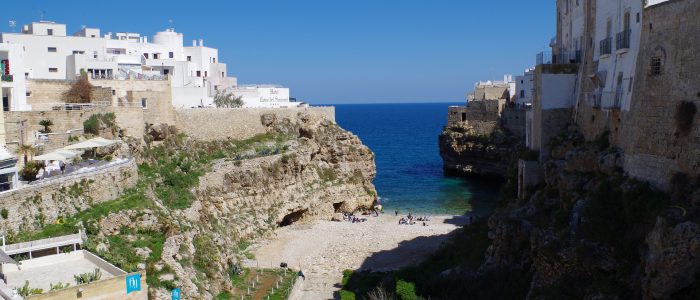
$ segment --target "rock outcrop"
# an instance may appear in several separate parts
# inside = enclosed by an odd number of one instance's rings
[[[162,156],[151,154],[168,155],[176,166],[172,172],[200,172],[192,164],[203,156],[210,155],[223,158],[214,160],[198,178],[198,183],[190,189],[191,203],[184,205],[180,201],[181,196],[159,188],[165,181],[187,180],[179,176],[156,178],[154,184],[143,192],[143,197],[154,202],[145,207],[119,211],[103,217],[96,223],[93,241],[95,250],[114,261],[124,261],[120,266],[135,269],[145,269],[152,282],[151,295],[158,299],[167,296],[167,286],[181,287],[185,297],[195,299],[211,299],[221,292],[233,289],[229,273],[234,266],[239,266],[247,243],[263,237],[277,227],[320,219],[330,220],[342,212],[354,211],[372,207],[376,200],[376,191],[372,183],[375,175],[374,155],[358,138],[327,119],[301,113],[296,118],[280,117],[272,113],[261,116],[260,121],[273,138],[244,141],[230,140],[198,144],[176,135],[159,133],[174,132],[168,125],[152,127],[153,140],[163,139],[150,145],[155,149],[144,152],[142,160],[145,167],[163,160]],[[121,258],[115,248],[125,241],[139,245],[135,258]],[[236,149],[233,156],[218,153],[220,147]],[[153,240],[152,246],[143,246],[147,242]]]
[[[471,175],[480,176],[505,178],[509,168],[517,157],[517,151],[521,140],[498,127],[488,135],[478,134],[475,128],[458,125],[445,127],[439,138],[439,147],[445,173],[450,175],[463,176]]]

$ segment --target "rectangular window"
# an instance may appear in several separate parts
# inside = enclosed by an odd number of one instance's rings
[[[48,52],[57,52],[57,48],[55,47],[48,47]]]
[[[52,36],[53,34],[53,29],[47,29],[47,35]]]
[[[148,53],[144,53],[143,56],[147,59],[149,59],[149,54]]]
[[[147,98],[142,98],[141,101],[142,108],[147,108]]]
[[[193,58],[191,56],[187,56],[187,61],[190,62],[191,62],[191,58]]]
[[[213,63],[216,63],[216,58],[213,58]]]
[[[159,59],[159,55],[156,53],[153,54],[153,59]]]
[[[174,53],[173,52],[169,52],[169,58],[172,58],[170,59],[174,58]]]
[[[77,50],[73,50],[72,53],[75,54],[84,54],[84,51]]]
[[[226,76],[225,75],[224,72],[221,72],[221,76],[222,78]]]
[[[197,77],[201,77],[201,71],[196,71],[196,75]]]
[[[660,75],[662,71],[662,62],[660,57],[653,57],[651,60],[651,75]]]
[[[113,96],[116,95],[116,90],[112,90],[112,94]]]
[[[525,98],[525,92],[526,91],[522,90],[520,92],[520,98]]]
[[[205,73],[204,77],[207,77],[208,75],[208,71],[205,71],[204,75]]]
[[[58,72],[58,68],[49,68],[48,71],[52,73],[54,73]]]
[[[26,92],[26,97],[31,97],[31,92],[29,91]]]
[[[639,23],[640,23],[640,13],[636,13],[636,22]]]

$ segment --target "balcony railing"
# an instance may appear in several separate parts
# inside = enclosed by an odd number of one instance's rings
[[[545,51],[538,53],[536,57],[536,61],[537,65],[546,64],[576,64],[581,62],[581,50],[558,49],[560,50],[555,55],[550,51]]]
[[[615,109],[619,109],[621,106],[622,98],[623,94],[623,90],[619,90],[615,92],[592,92],[586,93],[586,99],[589,104],[594,108]]]
[[[625,49],[629,49],[630,45],[630,42],[631,30],[627,30],[617,33],[616,38],[616,49],[618,50]]]
[[[600,55],[607,55],[611,54],[612,50],[612,40],[611,36],[600,41]]]
[[[13,82],[13,75],[2,75],[0,79],[3,82]]]

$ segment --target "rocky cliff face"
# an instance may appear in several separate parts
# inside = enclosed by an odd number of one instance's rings
[[[293,117],[280,117],[273,113],[263,115],[259,121],[268,132],[246,140],[200,141],[177,133],[177,129],[166,125],[151,126],[145,141],[135,141],[122,149],[135,155],[139,163],[137,181],[117,199],[84,207],[73,214],[66,214],[60,223],[38,224],[35,230],[21,231],[12,241],[21,241],[76,232],[80,228],[89,235],[85,247],[125,270],[146,272],[150,295],[156,299],[170,299],[169,290],[180,286],[186,299],[211,299],[224,291],[235,291],[229,274],[240,268],[248,243],[265,236],[275,228],[297,222],[337,218],[341,212],[370,208],[376,202],[376,191],[372,183],[375,173],[374,155],[358,138],[327,119],[302,112]]]
[[[439,147],[445,173],[450,175],[463,176],[470,175],[506,178],[509,167],[513,164],[519,143],[519,139],[498,127],[488,135],[480,134],[483,130],[473,127],[478,125],[478,122],[472,122],[468,124],[455,124],[445,127],[439,138]]]
[[[507,270],[524,270],[532,275],[531,283],[521,293],[531,299],[622,299],[633,298],[656,299],[681,299],[697,297],[700,284],[695,276],[700,270],[700,230],[699,207],[690,199],[693,192],[683,192],[684,197],[669,196],[653,188],[648,184],[625,177],[622,171],[623,152],[607,146],[605,141],[594,144],[583,143],[576,132],[569,132],[567,139],[552,148],[552,160],[544,164],[545,182],[531,197],[521,200],[513,198],[489,219],[489,236],[491,243],[485,254],[485,262],[479,271],[483,273]]]

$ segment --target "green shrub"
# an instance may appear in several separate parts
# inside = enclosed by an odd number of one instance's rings
[[[102,124],[106,126],[104,127],[115,129],[113,128],[116,124],[116,115],[111,112],[103,114],[99,113],[90,116],[83,124],[84,133],[89,134],[95,134],[95,135],[99,134],[99,131]]]
[[[25,284],[21,287],[17,289],[17,293],[21,296],[26,298],[27,297],[31,295],[43,294],[43,290],[38,288],[33,288],[29,287],[29,282],[25,280]]]
[[[343,277],[341,283],[344,288],[348,283],[353,274],[353,271],[349,269],[347,269],[343,271]]]
[[[339,293],[340,297],[341,300],[354,300],[356,299],[356,295],[353,292],[345,290],[341,290]]]
[[[6,208],[2,208],[0,211],[0,215],[3,219],[7,219],[8,217],[9,212],[8,211]]]
[[[43,162],[30,161],[29,160],[21,170],[19,175],[23,180],[30,181],[34,181],[37,179],[37,175],[38,173],[44,166]]]
[[[94,268],[96,269],[92,272],[85,273],[77,275],[74,275],[74,279],[77,285],[83,284],[87,284],[101,279],[101,270],[98,268]]]
[[[404,300],[418,300],[419,298],[416,294],[415,284],[410,282],[402,281],[404,280],[399,280],[396,284],[396,293],[399,299]]]

